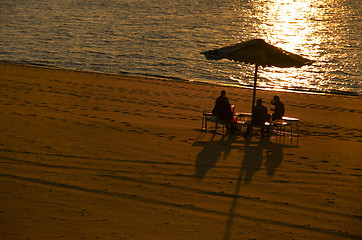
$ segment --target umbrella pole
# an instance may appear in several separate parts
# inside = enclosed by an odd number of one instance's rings
[[[254,80],[253,93],[252,106],[252,110],[255,105],[256,92],[257,80],[257,75],[258,67],[259,67],[256,63],[255,67]]]
[[[257,74],[258,66],[256,63],[255,67],[254,80],[253,93],[252,106],[252,110],[251,112],[253,116],[253,111],[255,104],[256,92],[257,78]],[[250,138],[251,138],[253,130],[253,126],[251,123],[249,130],[247,130],[246,135],[247,136]]]

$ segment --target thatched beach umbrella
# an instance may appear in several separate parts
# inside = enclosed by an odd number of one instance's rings
[[[254,85],[253,90],[253,94],[252,107],[254,107],[255,103],[256,88],[257,78],[257,71],[259,66],[274,66],[282,68],[293,67],[301,68],[304,65],[311,65],[314,61],[304,58],[298,55],[284,50],[280,48],[274,46],[267,43],[261,39],[255,39],[233,45],[224,47],[217,49],[204,52],[200,53],[210,60],[219,60],[225,58],[237,62],[242,62],[250,64],[255,64]]]

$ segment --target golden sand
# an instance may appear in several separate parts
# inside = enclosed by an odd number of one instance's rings
[[[361,168],[362,101],[360,97],[304,94],[277,92],[286,106],[286,116],[300,118],[300,137],[291,139],[287,136],[282,142],[266,141],[254,136],[250,143],[239,136],[225,136],[201,131],[201,112],[209,112],[221,90],[226,89],[230,101],[239,112],[249,111],[252,91],[245,89],[180,81],[122,75],[114,75],[0,63],[0,114],[1,197],[0,202],[0,239],[221,239],[361,239]],[[268,103],[276,93],[271,91],[258,91],[257,95]]]

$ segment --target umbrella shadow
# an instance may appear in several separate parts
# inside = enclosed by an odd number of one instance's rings
[[[233,147],[232,144],[236,141],[236,137],[233,135],[222,135],[219,140],[213,140],[219,135],[215,133],[208,142],[201,141],[205,134],[201,134],[197,139],[193,145],[194,146],[202,146],[204,147],[197,156],[195,166],[195,178],[203,179],[208,171],[215,167],[216,164],[221,158],[225,160],[229,156],[230,152]]]
[[[237,207],[239,196],[242,180],[246,184],[251,183],[253,175],[260,170],[263,162],[263,151],[266,150],[265,165],[267,172],[268,176],[272,176],[275,174],[276,170],[281,163],[283,158],[283,148],[294,148],[298,146],[285,145],[274,143],[267,139],[261,138],[257,145],[251,145],[250,141],[246,139],[245,142],[245,152],[243,162],[238,175],[237,182],[232,198],[231,208],[230,209],[225,231],[224,240],[230,239],[231,232],[236,209]]]

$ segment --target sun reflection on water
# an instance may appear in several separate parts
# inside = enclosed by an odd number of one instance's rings
[[[274,67],[270,67],[262,68],[259,72],[259,77],[258,86],[276,89],[314,89],[316,90],[332,88],[332,84],[338,84],[334,80],[338,78],[339,89],[343,89],[343,85],[340,80],[346,80],[346,84],[353,82],[349,75],[344,75],[344,69],[343,65],[338,66],[337,64],[355,64],[343,62],[343,58],[344,53],[339,50],[345,47],[343,42],[351,29],[346,29],[342,19],[350,19],[350,16],[341,16],[340,14],[344,14],[349,13],[348,6],[336,0],[259,0],[253,5],[255,18],[255,28],[257,32],[257,37],[265,39],[269,43],[291,52],[295,53],[316,61],[312,66],[305,66],[301,68],[288,68],[282,69]],[[233,76],[233,80],[237,79],[242,80],[237,76]],[[335,21],[335,16],[339,14],[339,19]],[[239,68],[245,68],[243,64],[239,64]],[[338,9],[344,9],[340,13]],[[359,65],[357,61],[357,71]],[[358,60],[358,56],[354,57]],[[253,67],[245,67],[250,69]]]

